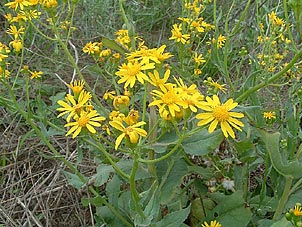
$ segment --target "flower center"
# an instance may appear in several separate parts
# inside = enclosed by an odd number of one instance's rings
[[[170,91],[168,92],[162,97],[162,101],[166,104],[169,105],[175,103],[176,100],[175,95],[173,92]]]
[[[215,107],[213,111],[213,115],[216,120],[220,122],[227,121],[229,118],[229,114],[227,109],[224,105],[220,105],[220,106]]]
[[[133,66],[128,68],[128,75],[132,77],[138,74],[141,70],[141,66],[138,64],[137,64],[133,65]]]
[[[86,126],[88,123],[90,119],[85,115],[83,116],[82,116],[77,120],[79,121],[77,121],[79,126],[82,127],[86,127]]]

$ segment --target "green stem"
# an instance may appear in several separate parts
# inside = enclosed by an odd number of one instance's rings
[[[117,173],[126,179],[129,180],[130,176],[122,171],[116,164],[112,159],[110,155],[104,148],[102,144],[97,140],[96,136],[93,136],[94,140],[94,142],[89,141],[91,140],[85,139],[83,140],[93,146],[96,146],[105,156],[112,166],[116,171]],[[96,144],[94,143],[95,141],[96,143]]]
[[[285,179],[285,184],[283,193],[279,201],[277,208],[273,217],[273,219],[274,221],[279,220],[285,206],[288,200],[290,193],[290,189],[292,184],[293,178],[289,176],[286,176]]]
[[[295,55],[286,67],[285,66],[282,70],[275,74],[267,80],[262,82],[255,86],[249,89],[243,93],[243,94],[236,98],[236,102],[240,102],[244,100],[252,93],[268,85],[279,78],[290,69],[293,67],[293,66],[299,59],[302,55],[302,50],[301,50],[295,54]]]
[[[157,135],[157,113],[155,105],[150,107],[149,120],[149,130],[153,130],[150,133],[149,138],[149,142],[150,140],[152,144],[156,139]],[[156,177],[156,169],[154,163],[149,163],[148,166],[149,173],[153,175],[152,176]],[[154,150],[150,149],[148,152],[148,160],[154,160],[155,158],[155,154]],[[151,88],[150,84],[148,84],[147,89],[149,96],[148,98],[150,103],[152,102],[152,95],[150,94],[151,90]]]
[[[155,159],[147,160],[139,158],[138,161],[144,163],[151,164],[159,162],[168,158],[176,152],[178,148],[181,144],[184,138],[185,137],[181,137],[181,139],[180,137],[177,143],[170,152],[164,155],[159,158]]]
[[[132,169],[130,176],[130,186],[132,197],[136,210],[140,215],[141,217],[145,218],[145,216],[141,207],[139,203],[140,200],[139,195],[136,188],[135,177],[138,167],[139,162],[137,157],[135,153],[134,157]]]
[[[247,3],[247,4],[239,19],[237,23],[233,29],[231,34],[233,35],[237,33],[237,31],[239,28],[241,24],[241,23],[244,19],[251,3],[252,1],[253,0],[249,0]]]
[[[129,227],[133,227],[133,225],[126,220],[110,203],[105,200],[107,199],[105,199],[99,195],[97,191],[91,186],[89,186],[89,190],[96,196],[97,196],[97,198],[101,200],[101,204],[102,203],[109,208],[114,215],[127,226]]]

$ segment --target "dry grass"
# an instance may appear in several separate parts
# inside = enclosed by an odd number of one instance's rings
[[[58,160],[45,158],[40,154],[51,155],[46,147],[40,143],[40,141],[34,137],[28,137],[22,146],[22,141],[28,130],[28,128],[24,125],[21,118],[5,111],[4,109],[0,108],[0,143],[1,166],[0,183],[0,192],[1,196],[0,203],[0,226],[63,226],[87,226],[91,225],[92,216],[88,207],[81,207],[81,197],[85,195],[85,191],[80,193],[68,184],[67,180],[63,176],[61,172],[65,167]],[[66,138],[58,137],[54,137],[52,142],[58,147],[62,147],[68,142]],[[76,150],[72,152],[61,149],[71,162],[76,159]],[[70,143],[69,150],[71,151],[75,142]],[[93,168],[89,168],[85,173],[90,174]]]

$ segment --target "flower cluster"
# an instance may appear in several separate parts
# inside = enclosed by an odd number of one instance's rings
[[[260,33],[257,38],[258,42],[261,46],[260,51],[257,56],[257,64],[263,69],[269,73],[274,73],[279,70],[283,69],[287,64],[286,60],[290,47],[291,41],[286,35],[286,29],[284,21],[278,17],[273,10],[268,16],[269,26],[265,27],[261,22],[259,25],[259,29]]]
[[[85,83],[82,81],[75,81],[69,85],[69,86],[73,94],[67,94],[65,97],[65,101],[59,99],[58,104],[62,107],[56,109],[61,112],[58,116],[59,117],[67,115],[66,120],[67,122],[64,127],[71,127],[67,132],[66,136],[73,134],[72,139],[79,135],[82,130],[86,129],[91,133],[96,133],[95,127],[100,127],[102,122],[106,119],[102,116],[96,111],[91,103],[91,97],[92,97],[90,93],[84,90]]]

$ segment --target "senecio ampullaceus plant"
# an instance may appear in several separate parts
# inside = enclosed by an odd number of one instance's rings
[[[298,202],[294,208],[289,208],[301,194],[302,175],[301,150],[301,56],[301,39],[296,38],[285,0],[282,10],[277,8],[258,17],[253,42],[243,44],[234,41],[243,29],[244,19],[253,4],[259,10],[259,2],[247,1],[238,19],[230,26],[230,15],[236,2],[234,0],[226,17],[221,18],[216,0],[181,0],[181,17],[176,16],[166,41],[154,48],[134,28],[124,9],[125,2],[119,1],[120,12],[124,22],[123,29],[114,32],[114,37],[89,40],[81,46],[74,45],[73,34],[78,28],[74,25],[75,11],[79,1],[35,0],[6,1],[6,41],[0,44],[0,70],[1,88],[9,92],[0,102],[6,102],[11,111],[21,114],[24,120],[57,158],[68,167],[63,173],[72,185],[79,189],[88,188],[91,196],[82,200],[82,206],[95,205],[93,224],[97,226],[198,226],[209,227],[232,226],[269,226],[274,223],[291,223],[295,226],[301,226],[301,206]],[[59,47],[73,70],[69,78],[47,68],[46,63],[28,64],[33,33]],[[65,134],[67,141],[77,141],[77,147],[94,154],[95,175],[89,176],[79,170],[78,166],[60,153],[49,136],[44,133],[44,128],[51,128],[59,134]],[[50,77],[65,86],[65,90],[51,97],[54,102],[43,116],[43,108],[33,108],[31,104],[36,93],[39,100],[48,99],[42,95],[44,77]],[[82,57],[89,60],[99,74],[97,80],[86,75],[80,63]],[[282,95],[285,89],[289,93],[286,101]],[[269,103],[264,98],[270,93]]]

